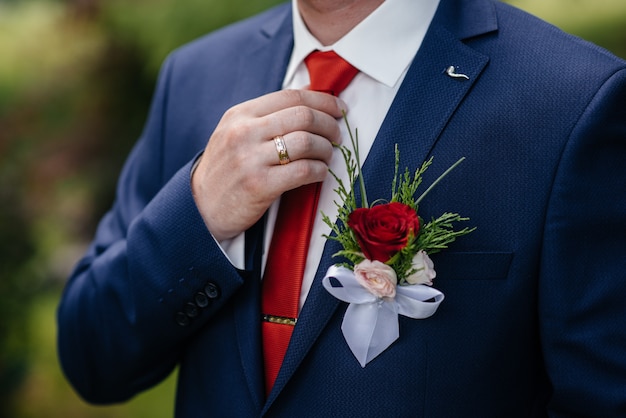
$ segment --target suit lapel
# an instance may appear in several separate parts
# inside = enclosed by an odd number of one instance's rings
[[[438,26],[431,28],[408,73],[387,115],[363,167],[364,174],[370,200],[378,198],[389,198],[394,162],[394,148],[396,143],[400,151],[400,170],[407,166],[411,171],[418,167],[428,156],[453,113],[479,76],[489,59],[465,46],[444,29]],[[470,78],[453,78],[446,74],[446,69],[451,66],[457,67],[456,71]]]
[[[247,50],[233,52],[239,56],[239,65],[237,74],[232,75],[236,81],[233,103],[237,103],[264,95],[282,88],[282,84],[293,46],[293,34],[291,14],[291,7],[282,7],[259,31],[256,38],[250,40]]]
[[[258,38],[250,42],[249,50],[239,52],[239,72],[232,77],[238,81],[232,99],[232,103],[238,103],[274,91],[280,90],[293,45],[291,7],[285,7],[275,15],[273,20],[267,23],[258,34]],[[240,355],[243,369],[252,399],[260,412],[265,401],[263,365],[260,326],[260,277],[263,240],[264,218],[246,233],[246,271],[243,275],[248,275],[242,288],[234,310],[235,321]]]
[[[394,164],[394,144],[398,144],[401,154],[400,168],[414,169],[426,159],[450,118],[487,64],[488,58],[462,43],[460,37],[446,28],[455,28],[455,33],[469,37],[495,30],[496,26],[493,14],[487,13],[493,9],[490,3],[479,0],[464,1],[442,0],[440,7],[377,136],[363,167],[369,200],[389,197]],[[332,260],[332,255],[340,249],[339,244],[334,241],[327,241],[317,273],[295,329],[281,369],[264,409],[266,412],[294,373],[340,304],[338,300],[332,297],[323,287],[321,283],[326,271],[336,260]],[[457,72],[468,75],[469,80],[452,78],[444,72],[450,66],[457,66]],[[472,12],[466,19],[463,13],[452,14],[446,13],[453,9],[457,12],[472,7]]]

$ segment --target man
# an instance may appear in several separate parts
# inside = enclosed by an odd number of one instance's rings
[[[179,366],[176,416],[423,416],[427,417],[626,416],[626,260],[624,252],[626,237],[626,62],[508,6],[491,0],[379,0],[357,1],[297,0],[205,37],[173,53],[163,67],[146,128],[120,176],[116,203],[102,221],[92,245],[72,275],[58,310],[60,359],[70,381],[84,398],[96,403],[120,402],[154,385]],[[346,345],[340,326],[347,306],[330,295],[320,284],[338,246],[321,235],[328,232],[317,215],[302,281],[298,319],[275,382],[265,383],[261,315],[263,273],[272,236],[280,233],[279,196],[304,185],[323,181],[317,209],[336,215],[329,167],[345,177],[343,161],[331,144],[347,140],[346,127],[340,119],[343,109],[359,134],[364,177],[370,197],[388,199],[397,143],[402,166],[413,170],[431,155],[434,159],[423,180],[427,185],[460,157],[467,157],[419,206],[425,220],[449,210],[467,216],[477,229],[432,258],[437,272],[434,286],[446,295],[436,314],[426,319],[400,318],[400,338],[363,368]],[[305,59],[312,51],[331,49],[360,71],[339,97],[312,90]],[[288,251],[280,261],[287,269],[294,261]]]

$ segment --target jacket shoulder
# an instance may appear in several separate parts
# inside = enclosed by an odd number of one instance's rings
[[[548,65],[558,65],[559,61],[564,66],[576,67],[580,65],[586,67],[585,63],[593,63],[594,67],[603,66],[617,68],[626,68],[626,62],[609,51],[593,43],[566,32],[552,24],[545,21],[540,18],[511,5],[498,1],[494,1],[499,27],[498,31],[504,41],[518,45],[518,47],[507,49],[513,54],[517,54],[520,59],[526,60],[530,58],[536,58],[532,62],[535,66],[544,63]]]
[[[291,19],[291,3],[284,3],[251,17],[231,24],[196,39],[174,50],[170,55],[179,62],[198,62],[199,58],[211,56],[213,60],[237,56],[237,51],[248,48],[265,39],[271,38],[283,27],[286,21]]]

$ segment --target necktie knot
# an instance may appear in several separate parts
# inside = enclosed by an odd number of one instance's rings
[[[346,61],[334,51],[320,51],[316,50],[307,56],[304,61],[309,72],[310,80],[310,90],[325,92],[337,96],[346,88],[359,71],[359,70]]]

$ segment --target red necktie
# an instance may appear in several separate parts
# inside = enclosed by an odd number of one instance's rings
[[[268,254],[262,286],[262,306],[263,320],[262,327],[266,393],[270,393],[284,358],[298,314],[301,285],[321,187],[321,183],[314,183],[288,191],[282,195],[273,236]],[[344,90],[359,71],[332,51],[323,52],[315,51],[305,58],[310,77],[310,89],[337,95]]]

